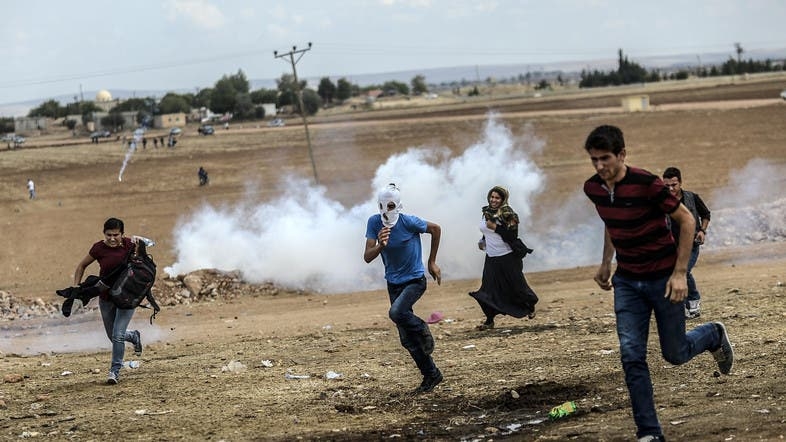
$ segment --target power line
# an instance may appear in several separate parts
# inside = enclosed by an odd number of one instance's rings
[[[177,68],[199,64],[212,63],[217,61],[251,57],[260,55],[264,52],[260,50],[239,52],[193,59],[189,59],[158,64],[144,65],[139,65],[131,67],[125,67],[115,68],[104,71],[98,71],[70,74],[65,74],[53,77],[45,77],[37,79],[28,79],[4,83],[0,83],[0,88],[13,88],[22,86],[39,85],[91,78],[111,76],[124,74]]]
[[[299,84],[296,67],[297,62],[301,59],[304,54],[311,49],[313,43],[309,42],[308,44],[308,48],[298,50],[295,45],[288,53],[278,54],[278,51],[274,51],[274,58],[280,58],[289,57],[289,62],[292,68],[294,79],[296,94],[299,102],[300,112],[303,120],[309,155],[316,185],[319,185],[319,181],[311,144],[310,136],[305,108],[303,102],[302,95],[302,91]],[[297,55],[297,59],[295,59],[295,55]]]
[[[501,47],[493,48],[470,48],[463,46],[416,46],[398,45],[394,46],[362,45],[351,43],[326,43],[319,46],[326,48],[320,51],[320,55],[345,58],[354,56],[375,57],[410,57],[414,55],[440,57],[448,57],[460,55],[479,58],[498,57],[509,57],[513,59],[532,57],[575,57],[579,59],[601,56],[614,57],[618,48],[595,48],[591,49],[569,48],[544,48],[536,50],[525,50]],[[75,73],[36,78],[26,78],[14,81],[0,82],[0,89],[14,88],[121,75],[178,68],[220,61],[256,57],[268,50],[256,50],[224,53],[195,58],[157,63],[121,67],[104,70]],[[620,45],[624,51],[634,57],[658,55],[693,54],[697,52],[718,52],[727,51],[734,52],[733,42],[720,44],[638,48]],[[782,48],[786,43],[782,41],[745,42],[746,52]],[[477,59],[468,64],[475,65],[479,63]]]

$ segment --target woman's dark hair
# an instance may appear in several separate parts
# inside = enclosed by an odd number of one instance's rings
[[[487,202],[488,202],[493,192],[498,194],[502,200],[503,205],[507,204],[509,196],[507,189],[504,188],[500,186],[495,186],[489,190],[487,194]]]
[[[585,150],[596,149],[596,150],[607,151],[615,155],[619,155],[625,147],[625,145],[622,131],[618,127],[609,125],[603,125],[594,129],[588,136],[585,142]]]
[[[124,233],[124,224],[122,220],[115,218],[110,218],[105,221],[103,228],[104,233],[109,230],[113,230],[118,229],[120,233]]]

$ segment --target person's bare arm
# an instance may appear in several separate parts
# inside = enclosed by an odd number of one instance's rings
[[[378,238],[376,240],[367,238],[366,241],[364,253],[364,261],[368,263],[372,262],[381,252],[388,242],[390,234],[390,227],[383,227],[378,234]]]
[[[612,288],[611,279],[611,264],[615,251],[614,247],[607,229],[604,228],[604,244],[601,264],[598,269],[594,278],[594,280],[602,290],[609,290]]]
[[[695,219],[688,209],[681,203],[677,210],[670,214],[672,221],[677,223],[680,229],[679,240],[677,247],[677,258],[674,270],[667,284],[665,297],[670,299],[672,303],[684,302],[687,296],[687,268],[692,248],[695,229]]]
[[[82,279],[85,269],[96,259],[88,254],[80,261],[75,270],[74,275],[74,286],[79,285]]]
[[[429,257],[428,260],[428,270],[433,279],[436,280],[439,286],[441,283],[441,268],[436,264],[436,260],[441,238],[441,227],[434,223],[427,221],[427,226],[426,233],[429,233],[431,236]]]

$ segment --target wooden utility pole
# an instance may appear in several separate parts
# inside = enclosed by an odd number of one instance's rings
[[[305,52],[309,51],[313,45],[309,41],[308,48],[298,50],[296,46],[293,46],[289,52],[279,54],[278,51],[274,51],[274,57],[284,59],[288,57],[288,61],[291,65],[294,77],[295,89],[304,126],[309,156],[311,161],[315,182],[318,186],[319,181],[316,167],[312,149],[306,113],[302,97],[302,91],[300,87],[296,69],[297,62],[301,59]],[[298,58],[294,58],[296,54]]]

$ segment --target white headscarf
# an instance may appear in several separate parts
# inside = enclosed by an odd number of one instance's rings
[[[382,190],[380,192],[378,196],[379,209],[382,220],[384,226],[389,227],[393,227],[397,222],[403,205],[401,203],[400,192],[394,183],[390,183]],[[396,207],[392,210],[388,210],[389,203],[393,203]]]

